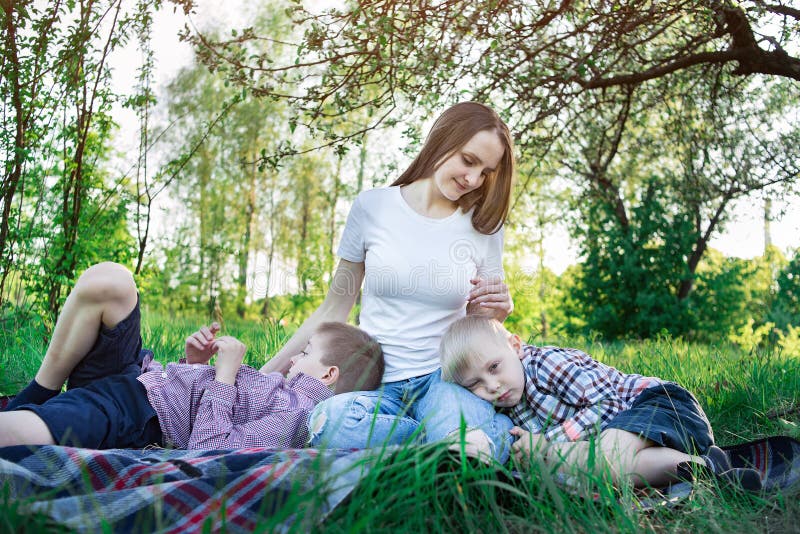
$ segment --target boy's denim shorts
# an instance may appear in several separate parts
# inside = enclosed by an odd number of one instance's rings
[[[112,329],[102,326],[95,344],[68,378],[67,391],[56,396],[41,405],[29,404],[21,405],[15,409],[33,411],[46,423],[56,444],[100,449],[113,448],[140,448],[152,443],[162,443],[162,436],[156,413],[148,401],[145,387],[136,379],[140,375],[144,353],[141,349],[139,302],[127,317]]]
[[[661,446],[667,447],[689,454],[703,454],[715,442],[710,424],[698,401],[690,392],[674,383],[665,383],[644,390],[633,402],[629,409],[618,414],[604,427],[628,431],[650,440]]]

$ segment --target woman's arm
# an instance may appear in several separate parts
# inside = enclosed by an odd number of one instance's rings
[[[278,372],[284,374],[288,371],[290,358],[304,349],[313,333],[320,323],[331,321],[346,322],[349,314],[354,304],[364,278],[364,262],[355,263],[342,259],[339,263],[333,277],[329,290],[322,304],[309,316],[281,350],[260,369],[261,373]]]

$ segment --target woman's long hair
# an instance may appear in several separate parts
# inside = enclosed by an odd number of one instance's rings
[[[466,212],[473,208],[472,225],[479,233],[490,234],[497,232],[505,222],[508,213],[515,165],[513,143],[508,127],[493,109],[483,104],[475,102],[462,102],[451,107],[444,111],[435,122],[420,152],[408,168],[392,185],[406,185],[422,178],[430,177],[443,162],[461,148],[477,133],[483,131],[495,131],[504,147],[504,153],[496,170],[487,177],[481,187],[462,196],[458,201],[460,208]]]

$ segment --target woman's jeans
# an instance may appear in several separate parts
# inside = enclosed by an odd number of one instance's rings
[[[502,463],[506,463],[513,438],[508,432],[514,425],[506,415],[496,413],[492,404],[479,398],[460,386],[442,381],[439,370],[430,374],[385,384],[379,390],[354,392],[337,395],[317,405],[309,418],[310,444],[315,447],[348,448],[366,448],[405,443],[430,443],[447,438],[457,443],[463,421],[465,430],[481,429],[490,440],[494,457]]]

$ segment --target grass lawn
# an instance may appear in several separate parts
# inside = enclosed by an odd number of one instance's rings
[[[297,529],[327,532],[456,532],[663,532],[800,532],[800,487],[789,494],[748,495],[708,482],[700,482],[694,494],[675,508],[641,512],[634,508],[635,497],[629,490],[618,491],[600,479],[580,476],[578,492],[568,492],[555,484],[549,469],[535,466],[523,481],[512,479],[506,467],[452,462],[442,445],[406,447],[378,459],[350,496],[320,524],[314,524],[315,511],[309,495],[298,495],[288,504],[298,513]],[[767,351],[747,354],[730,345],[702,346],[669,339],[607,344],[575,340],[558,342],[585,350],[599,360],[624,370],[673,380],[692,390],[705,408],[715,430],[717,444],[726,445],[780,433],[800,439],[800,356]],[[36,322],[4,320],[0,325],[0,393],[12,394],[34,375],[48,340]],[[183,351],[183,340],[199,323],[151,314],[144,310],[144,345],[154,350],[159,361],[177,360]],[[245,362],[258,367],[280,344],[287,334],[280,326],[228,323],[226,333],[239,337],[250,347]],[[41,516],[26,516],[0,485],[0,532],[37,532],[56,530]],[[264,531],[271,530],[271,519],[265,518]]]

